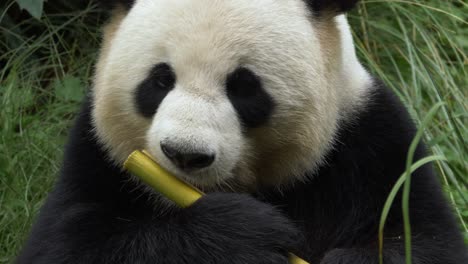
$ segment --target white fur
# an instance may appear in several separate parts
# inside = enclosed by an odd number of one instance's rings
[[[360,101],[370,80],[368,75],[356,59],[350,31],[344,16],[324,21],[313,21],[301,0],[278,1],[274,0],[253,1],[249,0],[139,0],[124,19],[118,19],[107,39],[98,66],[94,90],[95,102],[94,119],[99,138],[108,149],[112,159],[121,162],[135,149],[147,148],[164,167],[200,186],[210,187],[217,183],[230,182],[253,185],[258,181],[279,183],[294,176],[301,177],[305,171],[315,169],[322,161],[324,155],[332,146],[341,111],[352,109]],[[224,84],[227,75],[239,66],[247,67],[260,77],[265,89],[275,101],[276,108],[268,125],[242,134],[238,118],[226,95]],[[153,120],[144,119],[136,111],[133,92],[154,65],[165,61],[172,66],[177,77],[177,84],[164,100]],[[192,175],[186,175],[175,167],[162,153],[159,147],[161,139],[169,139],[193,148],[202,148],[216,152],[217,158],[211,167]]]
[[[187,89],[177,86],[175,90],[168,95],[160,106],[147,135],[147,145],[150,152],[171,171],[198,185],[209,187],[233,177],[232,172],[245,148],[243,142],[240,124],[236,117],[235,111],[230,103],[221,91],[210,96],[206,95],[201,96],[197,93],[192,93],[191,89]],[[162,152],[160,146],[161,142],[173,142],[191,152],[216,153],[214,165],[207,170],[186,174],[171,163]]]
[[[339,15],[335,19],[340,34],[342,55],[340,62],[342,64],[338,67],[339,71],[338,72],[341,78],[341,83],[346,83],[346,88],[348,93],[342,95],[338,104],[344,108],[344,112],[349,109],[356,108],[353,104],[359,103],[360,105],[364,104],[363,99],[363,95],[367,93],[367,89],[371,88],[372,84],[371,85],[372,80],[368,72],[366,71],[357,58],[353,40],[351,30],[345,15]]]

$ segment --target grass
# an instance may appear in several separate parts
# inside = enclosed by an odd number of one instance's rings
[[[468,134],[467,124],[468,116],[467,104],[468,88],[468,76],[466,71],[468,43],[468,5],[461,1],[408,1],[400,0],[388,1],[368,0],[355,12],[350,15],[350,21],[354,27],[357,47],[359,55],[371,71],[385,81],[400,97],[407,106],[416,122],[420,125],[424,117],[435,104],[445,103],[443,109],[437,113],[434,119],[425,130],[424,138],[432,151],[432,154],[444,157],[447,161],[436,160],[434,166],[439,174],[449,199],[453,204],[461,227],[468,243],[468,148],[467,144]]]
[[[49,0],[45,5],[45,14],[40,21],[29,17],[25,12],[20,12],[13,0],[8,0],[0,5],[0,263],[10,263],[14,258],[50,188],[59,169],[63,146],[68,130],[84,93],[89,85],[99,43],[99,26],[103,20],[100,11],[91,6],[80,4],[81,1]],[[358,53],[367,67],[395,90],[407,106],[418,125],[434,105],[444,103],[426,129],[423,138],[429,145],[433,155],[444,157],[445,161],[437,159],[434,163],[449,200],[453,203],[458,220],[468,243],[468,163],[467,94],[468,6],[463,0],[442,1],[432,0],[366,0],[349,16],[354,29]]]
[[[66,11],[51,10],[49,14],[38,21],[19,11],[13,2],[9,1],[0,10],[0,166],[0,263],[8,263],[12,261],[27,233],[37,212],[51,187],[58,172],[67,133],[83,94],[88,86],[99,43],[99,32],[95,21],[100,18],[95,8],[84,7],[78,11],[61,6],[56,7]]]

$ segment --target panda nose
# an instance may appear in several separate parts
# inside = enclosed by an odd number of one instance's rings
[[[170,145],[166,143],[161,143],[161,149],[167,158],[168,158],[178,167],[183,170],[188,171],[205,168],[210,166],[215,160],[215,155],[210,153],[194,152],[189,152],[181,151],[180,149]]]

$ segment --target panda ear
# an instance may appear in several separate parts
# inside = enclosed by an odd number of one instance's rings
[[[97,0],[97,2],[101,5],[106,8],[110,8],[123,7],[127,9],[130,9],[133,5],[135,0]]]
[[[312,10],[315,13],[319,14],[325,12],[333,12],[340,13],[348,11],[354,7],[359,0],[305,0],[307,4]]]

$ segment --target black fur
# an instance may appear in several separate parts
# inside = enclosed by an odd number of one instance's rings
[[[403,171],[408,147],[415,133],[413,125],[402,105],[388,89],[379,84],[369,99],[371,103],[359,114],[355,114],[353,122],[343,123],[335,149],[327,157],[327,162],[306,185],[297,183],[293,187],[280,193],[266,187],[255,194],[256,198],[241,194],[216,193],[207,195],[190,208],[165,212],[152,203],[148,196],[128,181],[128,176],[108,163],[92,131],[90,116],[90,101],[85,104],[71,134],[60,178],[41,211],[30,237],[18,258],[18,263],[237,263],[287,263],[286,251],[293,251],[311,263],[334,264],[347,263],[364,264],[377,263],[377,226],[382,207],[389,191]],[[457,227],[430,166],[425,166],[414,173],[410,203],[413,240],[413,264],[455,264],[468,263],[466,250]],[[399,196],[389,217],[385,234],[384,263],[404,263],[402,222]],[[427,154],[421,145],[416,152],[416,161]]]
[[[304,0],[314,13],[318,13],[319,14],[324,11],[328,11],[337,12],[339,13],[348,11],[352,9],[356,4],[360,0]]]
[[[159,106],[170,91],[173,89],[176,82],[176,76],[171,66],[165,63],[161,63],[154,66],[151,70],[146,79],[141,82],[138,86],[136,90],[135,99],[135,103],[139,113],[145,117],[150,118],[155,114]]]
[[[243,125],[248,128],[252,128],[260,126],[267,122],[271,115],[274,109],[274,103],[271,97],[263,88],[260,78],[247,68],[238,68],[227,77],[226,84],[227,96],[236,110]]]
[[[376,90],[369,97],[370,103],[366,106],[366,110],[357,115],[355,120],[342,124],[335,148],[327,157],[327,165],[323,166],[315,175],[311,175],[312,181],[305,185],[296,185],[291,189],[278,193],[263,193],[263,200],[281,207],[286,215],[295,220],[299,229],[305,234],[307,243],[303,244],[300,255],[307,256],[311,263],[331,264],[335,263],[377,263],[378,256],[377,243],[377,229],[383,205],[391,189],[405,169],[406,155],[415,133],[415,128],[404,107],[396,96],[381,83],[377,81]],[[414,264],[455,264],[468,263],[468,256],[458,228],[442,193],[440,185],[429,164],[416,171],[412,176],[410,204]],[[404,263],[403,230],[401,208],[401,197],[399,193],[390,213],[385,230],[384,253],[384,264]],[[424,146],[420,144],[415,155],[415,161],[427,156]]]
[[[130,9],[133,5],[135,1],[136,0],[97,0],[98,3],[107,8],[114,8],[118,6],[121,6],[127,9]]]

